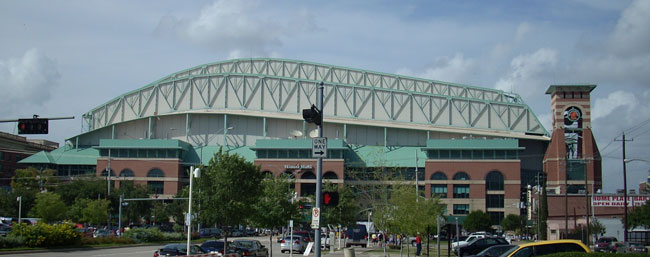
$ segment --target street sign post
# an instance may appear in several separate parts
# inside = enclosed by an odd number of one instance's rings
[[[319,137],[317,138],[313,138],[312,145],[312,158],[327,158],[327,138],[323,137]]]

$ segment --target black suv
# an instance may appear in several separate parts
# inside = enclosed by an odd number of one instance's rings
[[[492,246],[499,245],[508,245],[508,242],[504,238],[496,237],[486,237],[484,238],[479,238],[462,247],[458,248],[458,256],[463,256],[474,255]]]

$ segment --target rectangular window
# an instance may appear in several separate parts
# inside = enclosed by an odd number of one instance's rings
[[[437,196],[440,198],[447,198],[447,192],[448,194],[447,185],[443,185],[433,184],[432,187],[432,197],[436,197]]]
[[[450,150],[450,159],[461,159],[461,151],[459,150]]]
[[[462,150],[462,159],[473,159],[472,152],[471,150]]]
[[[150,193],[155,194],[163,194],[164,190],[164,182],[162,181],[148,181],[147,184]]]
[[[504,208],[504,195],[487,195],[486,200],[487,209],[488,208]]]
[[[453,214],[456,215],[465,215],[469,213],[469,204],[454,204],[453,207]]]
[[[0,152],[0,161],[4,160],[4,152]]]
[[[450,155],[449,150],[440,150],[439,155],[440,153],[440,159],[449,159],[450,157]]]
[[[469,198],[469,185],[454,185],[453,191],[454,190],[453,194],[453,198]]]

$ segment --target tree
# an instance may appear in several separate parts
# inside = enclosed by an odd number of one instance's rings
[[[92,200],[83,198],[80,198],[71,205],[66,213],[66,217],[70,220],[77,223],[84,223],[88,221],[84,219],[83,215],[83,211],[88,205]]]
[[[104,199],[100,199],[98,200],[93,200],[89,202],[86,207],[82,210],[82,214],[83,220],[91,224],[99,225],[107,221],[108,215],[108,209],[111,201]]]
[[[44,193],[39,193],[36,197],[35,205],[30,212],[30,216],[38,217],[41,218],[43,222],[50,223],[61,220],[64,215],[66,210],[66,206],[59,195],[54,193],[48,192],[42,192]]]
[[[632,229],[638,227],[646,227],[646,228],[650,227],[650,201],[647,201],[643,206],[635,208],[630,212],[628,214],[628,225],[630,229]]]
[[[260,168],[237,154],[231,155],[221,149],[215,153],[208,166],[204,167],[201,171],[201,177],[197,179],[196,188],[194,188],[192,194],[196,196],[197,201],[192,204],[197,207],[200,202],[202,210],[200,214],[204,224],[216,224],[224,228],[225,235],[225,240],[227,240],[228,230],[228,226],[235,226],[241,224],[250,219],[256,214],[254,207],[258,200],[264,188],[260,186],[264,175],[260,172]]]
[[[122,220],[125,224],[134,223],[138,223],[143,217],[148,217],[151,212],[152,206],[151,201],[129,201],[126,206],[122,206]],[[121,195],[125,198],[149,198],[149,191],[145,185],[138,185],[131,183],[120,183],[120,188],[110,195],[118,197],[118,204],[114,205],[111,200],[111,205],[119,207],[119,196]]]
[[[79,199],[97,199],[99,195],[101,198],[105,198],[107,187],[106,181],[98,178],[94,176],[83,176],[79,177],[75,177],[75,179],[69,182],[60,185],[55,188],[55,192],[60,195],[63,201],[68,205],[72,205]]]
[[[464,221],[463,225],[465,229],[471,232],[482,231],[488,231],[491,227],[491,220],[490,216],[486,213],[480,210],[476,210],[469,213]]]
[[[40,192],[53,187],[53,185],[57,180],[53,177],[54,171],[49,169],[47,170],[40,171],[32,167],[29,167],[25,169],[17,169],[14,177],[12,178],[11,185],[14,197],[22,196],[22,213],[29,213],[36,200],[36,195]]]
[[[505,231],[513,231],[519,228],[521,224],[521,220],[519,215],[512,214],[508,214],[501,222],[502,229]]]
[[[606,234],[606,229],[604,225],[597,219],[594,219],[590,222],[589,227],[590,227],[589,230],[591,235],[594,235],[599,236],[604,234],[605,232]]]
[[[378,224],[385,224],[386,228],[398,233],[402,233],[410,235],[415,235],[419,232],[424,233],[428,227],[436,227],[437,223],[437,218],[442,214],[444,207],[440,202],[438,198],[431,198],[427,199],[416,196],[415,188],[410,185],[403,185],[395,184],[393,188],[393,192],[389,200],[389,204],[376,209],[371,219]]]
[[[157,202],[154,202],[153,207],[151,219],[154,223],[161,224],[170,222],[169,221],[170,213],[167,209],[167,207],[165,203],[159,201],[155,201]]]
[[[2,206],[2,208],[0,208],[0,216],[5,217],[17,217],[18,208],[18,204],[16,196],[10,192],[6,190],[0,188],[0,206]]]
[[[262,195],[255,206],[255,215],[251,216],[251,221],[256,227],[273,229],[281,227],[287,224],[289,219],[297,219],[298,211],[298,203],[293,201],[292,200],[294,191],[289,187],[294,181],[286,176],[277,177],[267,176],[262,182],[263,191]],[[272,248],[273,244],[270,244],[269,252],[272,254]],[[272,234],[269,234],[269,238],[272,243]]]

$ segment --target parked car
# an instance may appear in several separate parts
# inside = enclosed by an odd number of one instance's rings
[[[236,229],[232,230],[232,231],[230,236],[235,237],[241,237],[245,235],[245,234],[242,230]]]
[[[188,255],[187,252],[187,245],[185,244],[176,243],[174,244],[168,244],[164,246],[164,247],[160,249],[155,251],[153,257],[170,256]],[[201,254],[206,253],[206,252],[202,250],[202,248],[196,245],[191,245],[190,248],[190,254]]]
[[[616,237],[600,237],[596,242],[595,246],[594,251],[599,252],[611,252],[612,248],[612,242],[616,242],[618,241]]]
[[[482,238],[478,238],[474,240],[468,244],[460,247],[453,251],[459,256],[464,256],[473,255],[478,253],[492,246],[499,245],[508,245],[508,242],[504,238],[494,237],[486,237]]]
[[[300,235],[293,235],[293,237],[291,236],[286,236],[281,242],[281,251],[282,253],[294,251],[295,252],[303,253],[306,249],[308,243],[307,238],[304,237]]]
[[[4,237],[8,235],[7,234],[11,231],[12,227],[7,225],[1,225],[0,228],[0,236]]]
[[[93,236],[94,238],[107,237],[112,236],[113,234],[110,230],[106,229],[99,229],[94,231]]]
[[[513,248],[518,247],[515,245],[497,245],[489,247],[488,248],[472,256],[477,257],[496,257],[501,255],[507,251],[512,249]]]
[[[266,257],[270,255],[268,249],[257,240],[234,240],[233,244],[238,250],[238,251],[242,257]]]
[[[202,228],[200,231],[200,237],[221,237],[222,232],[221,231],[219,228]]]
[[[452,249],[455,253],[457,250],[457,249],[466,245],[477,239],[486,237],[484,236],[486,235],[469,235],[464,241],[460,241],[452,243]]]
[[[629,243],[628,248],[629,251],[628,252],[642,253],[646,253],[648,252],[646,247],[643,244],[639,243]]]
[[[224,252],[224,241],[222,240],[208,240],[201,244],[200,246],[204,252],[209,253],[217,254],[218,256],[222,256]],[[228,244],[228,249],[227,254],[237,254],[237,257],[241,256],[240,255],[237,250],[234,244],[234,243],[229,241]]]
[[[366,226],[362,224],[357,224],[353,227],[349,228],[346,232],[346,247],[349,247],[353,245],[358,245],[364,247],[368,246],[367,245],[367,241],[368,235],[366,228]]]
[[[304,237],[307,241],[308,242],[312,242],[313,240],[313,238],[311,232],[307,231],[295,231],[294,230],[293,235],[299,235]]]
[[[549,240],[547,241],[542,241],[530,243],[519,245],[504,253],[499,257],[525,257],[540,256],[547,255],[560,252],[585,252],[590,253],[591,251],[583,244],[578,240]]]

